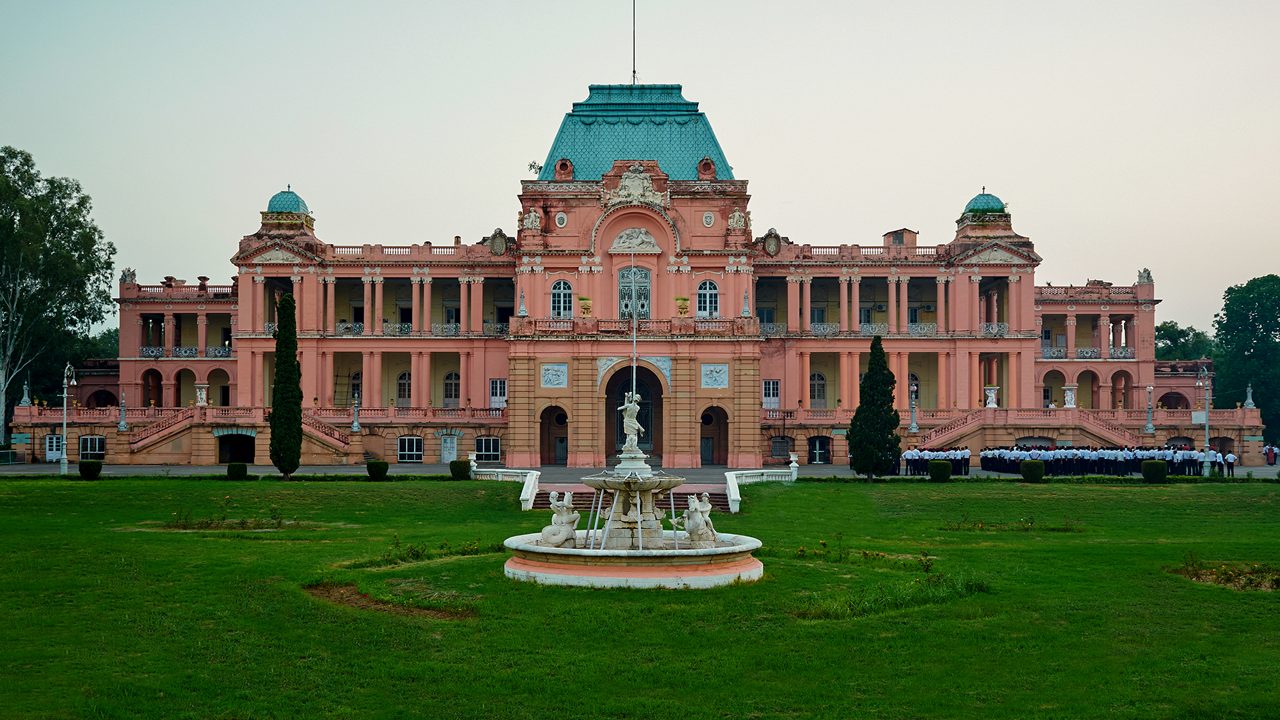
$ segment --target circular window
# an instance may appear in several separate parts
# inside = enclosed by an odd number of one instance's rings
[[[557,212],[554,219],[556,227],[562,228],[567,225],[567,215],[563,212]]]
[[[564,413],[560,413],[555,416],[554,420],[555,424],[559,426],[563,426],[567,424],[567,415]]]
[[[705,227],[712,227],[714,223],[714,214],[710,212],[705,212],[703,216],[703,223]]]

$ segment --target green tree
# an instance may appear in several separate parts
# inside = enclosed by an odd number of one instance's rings
[[[897,380],[889,369],[880,336],[875,336],[871,344],[867,371],[860,384],[860,403],[853,416],[847,437],[850,449],[850,465],[854,472],[870,477],[881,476],[897,471],[901,452],[900,439],[896,432],[900,422],[899,414],[893,407],[893,396]]]
[[[286,480],[299,468],[302,438],[302,426],[301,407],[302,397],[300,368],[297,357],[297,348],[295,302],[292,294],[284,294],[277,303],[278,326],[275,335],[275,363],[270,416],[270,459]]]
[[[0,148],[0,401],[6,408],[25,370],[61,364],[46,356],[50,346],[70,336],[86,337],[93,325],[102,321],[113,308],[110,287],[114,249],[91,218],[92,201],[75,179],[41,177],[29,153],[7,146]],[[0,443],[5,440],[5,427],[0,423]]]
[[[1215,315],[1214,325],[1216,337],[1214,400],[1217,407],[1231,408],[1245,399],[1247,385],[1252,384],[1254,401],[1260,409],[1268,440],[1275,442],[1280,438],[1280,276],[1273,274],[1255,278],[1241,285],[1232,286],[1225,291],[1223,309]]]
[[[1214,352],[1214,341],[1208,333],[1191,326],[1183,327],[1174,321],[1163,321],[1156,326],[1154,335],[1156,356],[1157,360],[1191,360],[1212,357]]]

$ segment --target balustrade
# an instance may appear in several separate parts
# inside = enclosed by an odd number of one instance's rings
[[[981,335],[989,337],[1004,337],[1008,334],[1009,328],[1008,323],[997,322],[995,323],[982,323],[980,330]]]
[[[483,327],[483,335],[490,337],[504,337],[508,335],[509,323],[489,322],[484,322]]]
[[[860,334],[863,336],[883,336],[888,334],[888,323],[862,323],[860,327]]]
[[[431,323],[431,335],[439,337],[456,337],[461,334],[459,323]]]
[[[1101,355],[1100,348],[1096,347],[1076,347],[1076,359],[1100,359]]]
[[[413,323],[389,322],[384,321],[383,326],[383,334],[393,336],[409,336],[413,334]]]
[[[210,358],[229,358],[233,355],[230,347],[220,346],[210,346],[205,348],[205,357]]]
[[[928,337],[937,335],[937,323],[908,323],[908,334],[913,337]]]
[[[1066,347],[1056,347],[1042,346],[1040,356],[1045,359],[1065,359],[1066,355]]]
[[[786,335],[787,331],[787,327],[785,323],[760,323],[760,335],[767,337],[778,337]]]
[[[824,323],[811,323],[811,334],[818,336],[833,336],[839,334],[840,328],[838,323]]]
[[[143,358],[156,359],[165,357],[165,348],[156,346],[141,346],[139,352],[139,356]]]
[[[341,336],[355,336],[362,335],[364,331],[364,322],[351,322],[341,321],[336,323],[335,330],[335,334]]]
[[[264,332],[265,334],[274,336],[278,328],[278,322],[264,322]]]
[[[1113,359],[1133,359],[1135,356],[1134,348],[1130,347],[1110,347],[1110,357]]]
[[[180,346],[173,348],[173,357],[180,358],[194,358],[198,357],[198,348],[193,346]]]

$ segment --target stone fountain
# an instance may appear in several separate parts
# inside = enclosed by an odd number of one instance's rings
[[[541,532],[508,538],[504,544],[513,554],[504,567],[509,578],[548,584],[600,587],[703,588],[760,579],[764,566],[750,554],[762,545],[759,540],[747,536],[717,533],[710,517],[712,507],[707,495],[690,496],[681,516],[677,516],[672,491],[684,483],[684,478],[651,469],[637,443],[644,430],[638,422],[640,396],[632,389],[620,408],[626,441],[615,468],[583,478],[583,483],[595,490],[586,530],[576,530],[580,517],[571,495],[551,494],[552,523]],[[664,520],[670,523],[671,529],[663,529]]]

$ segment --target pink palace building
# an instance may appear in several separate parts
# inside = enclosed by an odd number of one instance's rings
[[[1079,287],[1036,286],[1040,256],[1029,238],[1016,233],[1003,201],[984,191],[965,204],[949,241],[927,246],[907,227],[861,242],[834,244],[831,238],[792,239],[752,223],[747,182],[735,177],[706,117],[675,85],[595,86],[564,118],[538,179],[523,181],[515,226],[469,244],[452,241],[395,246],[325,243],[304,200],[290,189],[272,196],[255,232],[240,239],[231,260],[237,271],[231,286],[169,279],[158,285],[139,284],[129,269],[121,276],[118,378],[95,377],[94,393],[70,412],[69,454],[120,463],[267,462],[277,300],[285,292],[295,295],[304,403],[304,464],[357,463],[372,456],[395,462],[438,462],[466,456],[516,467],[558,464],[600,468],[621,448],[620,397],[631,381],[632,327],[636,327],[643,449],[669,467],[726,466],[752,468],[798,456],[800,463],[846,462],[844,432],[855,406],[872,336],[881,335],[895,376],[905,447],[982,446],[1022,443],[1126,446],[1204,443],[1201,363],[1160,363],[1154,360],[1155,285],[1144,269],[1131,284],[1090,281]],[[1256,462],[1263,442],[1257,409],[1212,410],[1212,442]],[[18,407],[14,429],[31,437],[29,453],[41,458],[49,436],[60,433],[61,407]]]

